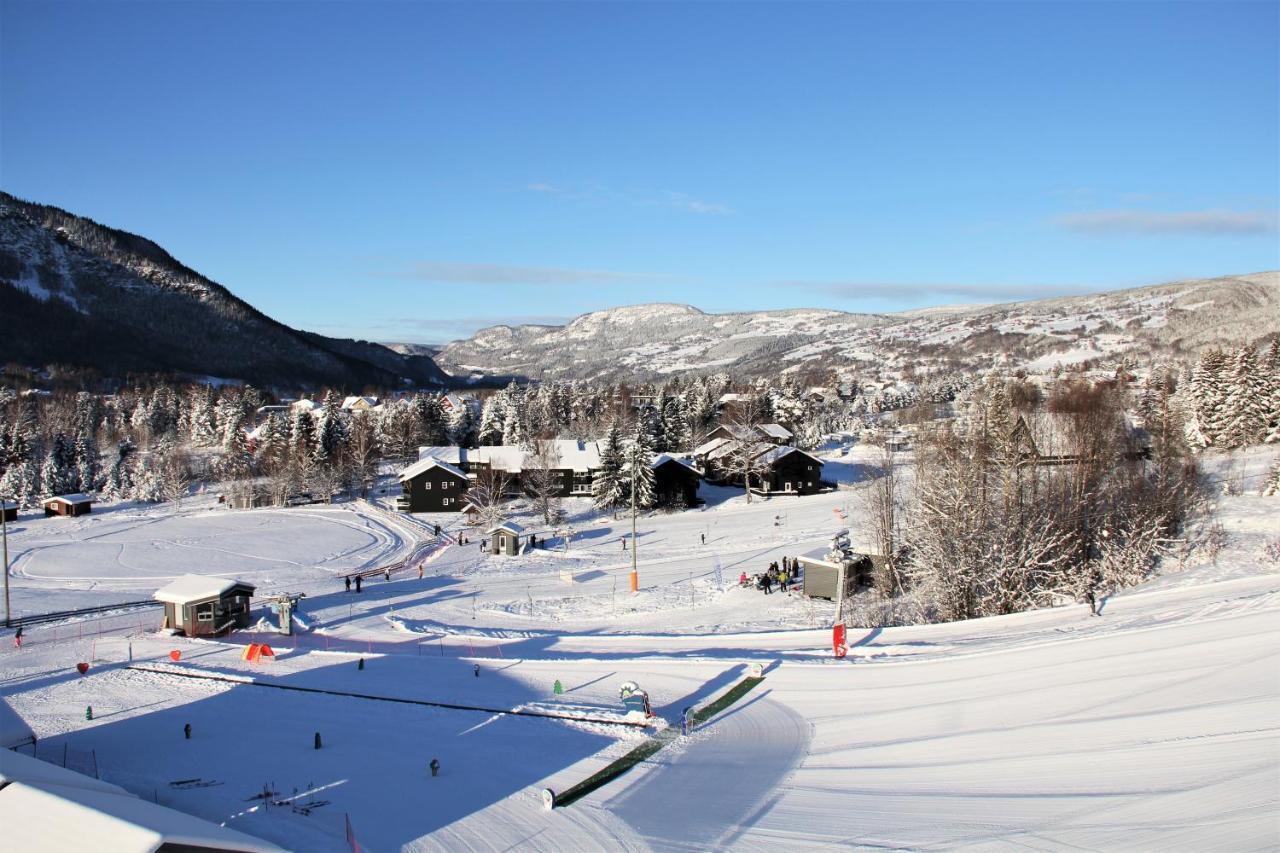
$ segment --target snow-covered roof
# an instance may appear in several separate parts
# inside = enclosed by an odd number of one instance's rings
[[[518,536],[525,532],[523,527],[516,522],[506,521],[488,530],[486,534],[492,534],[501,531],[506,531]]]
[[[309,399],[303,398],[293,402],[290,406],[294,411],[311,411],[317,408],[317,404],[313,401]]]
[[[553,442],[560,459],[558,467],[581,471],[595,470],[600,468],[600,454],[598,442],[593,441],[557,440]]]
[[[430,458],[455,466],[462,466],[465,462],[466,451],[462,448],[455,446],[419,446],[418,451],[418,459],[422,460]]]
[[[216,598],[238,585],[253,587],[241,581],[208,575],[186,574],[164,587],[156,591],[152,596],[157,600],[169,603],[182,604]]]
[[[467,451],[466,458],[468,462],[472,461],[511,473],[521,473],[525,450],[519,446],[511,445],[494,445],[481,447]]]
[[[18,509],[18,505],[16,502],[5,500],[0,500],[0,508],[6,511],[10,510],[14,510]]]
[[[758,460],[766,464],[772,464],[792,453],[799,453],[805,456],[821,465],[824,462],[811,454],[797,448],[790,446],[772,446],[767,448],[756,456]]]
[[[458,468],[435,458],[428,457],[410,465],[400,472],[399,481],[403,482],[418,476],[433,468],[439,468],[464,480],[468,479],[467,474]]]
[[[669,462],[674,462],[687,468],[702,477],[702,472],[693,465],[687,460],[664,453],[659,453],[654,456],[651,467],[655,469]]]
[[[709,460],[717,460],[735,453],[742,443],[738,440],[728,439],[707,453],[706,456]],[[754,446],[762,451],[767,448],[774,446],[764,442],[757,442]]]
[[[93,499],[89,496],[82,493],[73,493],[70,494],[55,496],[47,500],[46,503],[51,502],[59,502],[71,505],[77,505],[87,503],[91,503]]]
[[[9,750],[0,750],[0,777],[5,783],[0,789],[0,818],[6,848],[34,853],[51,853],[55,851],[104,849],[104,844],[122,853],[152,853],[163,848],[239,851],[246,853],[276,853],[283,849],[271,843],[144,800],[117,786]]]
[[[33,730],[4,700],[0,698],[0,750],[10,750],[22,745],[33,744],[37,741]]]
[[[721,437],[716,437],[695,448],[692,452],[694,456],[704,456],[719,448],[725,444],[732,442],[732,439]]]
[[[341,405],[341,409],[351,409],[362,404],[370,408],[376,406],[379,398],[370,396],[347,396]]]
[[[779,424],[775,423],[766,423],[757,426],[757,430],[766,436],[784,441],[789,441],[793,436],[792,432]]]

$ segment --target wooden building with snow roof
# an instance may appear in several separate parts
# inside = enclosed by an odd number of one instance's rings
[[[465,500],[464,496],[470,484],[468,476],[461,468],[432,456],[428,456],[400,471],[399,480],[402,487],[402,494],[397,500],[397,509],[410,513],[431,512],[458,512],[463,510]]]
[[[191,637],[217,635],[229,630],[249,627],[251,612],[250,601],[256,587],[243,581],[207,575],[187,574],[155,592],[153,597],[165,605],[165,627],[178,630]]]
[[[688,461],[664,453],[656,454],[651,465],[654,472],[654,486],[655,506],[662,507],[683,508],[695,506],[702,502],[698,495],[698,490],[703,478],[702,473]]]
[[[87,495],[80,493],[75,493],[51,497],[43,502],[43,506],[46,516],[52,516],[56,515],[74,517],[91,513],[93,499]]]

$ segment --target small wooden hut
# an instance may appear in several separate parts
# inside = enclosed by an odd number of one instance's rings
[[[52,497],[44,501],[43,505],[46,517],[57,515],[73,517],[90,513],[92,509],[92,498],[82,493],[75,493]]]
[[[165,627],[179,630],[188,636],[213,636],[232,629],[249,627],[251,613],[250,600],[255,590],[254,586],[239,580],[203,575],[187,574],[156,592],[153,597],[165,604]]]
[[[515,556],[520,552],[521,539],[525,531],[520,525],[514,522],[507,521],[488,530],[489,542],[489,553],[496,555]]]

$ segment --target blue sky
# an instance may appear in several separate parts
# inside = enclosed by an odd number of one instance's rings
[[[1273,2],[699,3],[127,2],[0,1],[0,187],[154,239],[180,259],[283,322],[324,333],[382,340],[440,342],[497,322],[550,322],[604,307],[653,301],[687,302],[709,311],[821,306],[854,311],[891,311],[932,304],[1002,301],[1280,267],[1276,212],[1280,188],[1280,4]]]

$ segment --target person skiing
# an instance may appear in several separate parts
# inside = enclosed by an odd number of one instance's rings
[[[356,593],[360,593],[362,586],[362,576],[357,575],[355,579],[355,587]]]
[[[744,569],[740,575],[739,581],[740,587],[745,587],[748,583],[748,579],[746,573]]]
[[[625,537],[622,537],[621,540],[622,551],[625,552],[627,551],[627,541]]]
[[[422,579],[424,575],[424,569],[423,564],[420,563],[417,568],[418,568],[418,579]]]
[[[390,568],[384,569],[384,576],[386,581],[389,582],[391,578],[390,577],[391,573]]]
[[[345,590],[350,593],[351,590],[351,576],[344,576]]]
[[[705,545],[706,540],[706,536],[705,532],[704,532],[700,534],[701,540],[701,545]]]
[[[192,728],[190,723],[186,723],[184,726],[184,737],[189,740],[191,738],[191,734]]]
[[[772,591],[772,584],[773,580],[771,567],[763,576],[764,586],[764,591],[766,595],[770,595]]]
[[[438,537],[440,535],[441,529],[440,525],[438,523],[434,525],[434,535]]]
[[[22,645],[23,626],[20,625],[16,628],[14,637],[15,647],[20,649]]]

